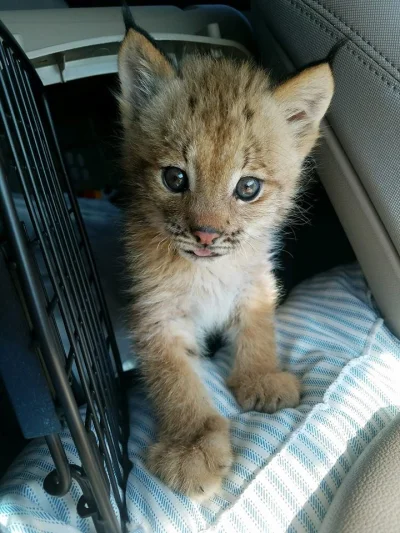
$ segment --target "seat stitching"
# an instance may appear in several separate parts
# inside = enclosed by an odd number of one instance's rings
[[[390,60],[381,52],[376,48],[374,44],[365,37],[357,30],[345,21],[338,15],[332,10],[324,5],[320,0],[314,0],[320,7],[326,11],[359,37],[364,43],[368,45],[383,59],[400,74],[400,70],[398,66]]]
[[[400,95],[400,88],[398,83],[395,78],[388,78],[381,73],[363,58],[359,53],[355,51],[351,45],[348,44],[344,47],[365,66],[390,88],[396,93]],[[313,22],[319,26],[324,32],[328,34],[336,40],[338,39],[338,34],[330,30],[327,26],[327,23],[332,24],[327,21],[323,23],[313,15],[307,10],[298,4],[297,0],[285,0],[290,4]],[[354,42],[352,46],[357,46]],[[393,79],[394,79],[396,83],[393,83]],[[338,33],[341,30],[337,30]],[[369,58],[373,61],[373,58]],[[387,75],[391,75],[388,72]]]

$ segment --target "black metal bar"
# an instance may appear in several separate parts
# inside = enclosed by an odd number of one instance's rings
[[[68,490],[68,473],[79,480],[83,493],[77,509],[84,516],[92,516],[98,533],[113,533],[120,529],[109,500],[110,487],[120,512],[122,527],[127,519],[126,504],[126,484],[130,466],[127,451],[129,420],[122,378],[122,366],[111,322],[79,208],[68,179],[41,81],[23,52],[0,22],[0,132],[3,126],[7,145],[0,146],[0,151],[8,157],[0,161],[0,197],[5,215],[5,223],[21,277],[22,292],[37,347],[42,354],[45,368],[50,378],[51,388],[56,394],[82,462],[82,467],[69,466],[59,437],[53,434],[47,437],[48,446],[56,464],[56,470],[47,479],[48,490],[59,493]],[[34,235],[28,236],[20,224],[6,176],[6,169],[17,173]],[[86,404],[86,416],[83,422],[73,390],[80,399],[82,390]],[[51,281],[51,290],[46,286],[45,277]]]
[[[73,439],[78,449],[83,466],[92,482],[91,486],[99,512],[108,525],[110,533],[119,533],[120,529],[109,499],[101,474],[93,461],[92,452],[73,394],[69,386],[67,377],[61,362],[61,358],[57,356],[57,346],[55,342],[45,309],[45,305],[35,269],[33,268],[30,256],[26,246],[11,193],[9,189],[3,164],[0,164],[0,202],[6,226],[10,235],[10,239],[15,255],[21,268],[21,282],[25,291],[28,306],[37,335],[40,340],[47,367],[64,410]]]
[[[0,293],[1,297],[0,312],[0,376],[6,388],[22,432],[26,440],[47,435],[50,431],[55,433],[61,430],[60,422],[52,399],[51,388],[48,384],[44,373],[35,351],[29,322],[25,322],[27,317],[25,304],[17,299],[23,300],[23,294],[18,277],[18,267],[7,242],[2,240],[0,247]],[[1,234],[3,228],[0,217]],[[21,379],[21,369],[23,369],[23,379]]]
[[[40,216],[41,222],[46,230],[46,234],[53,250],[58,249],[62,257],[54,253],[53,258],[64,287],[69,286],[72,290],[73,300],[70,299],[69,291],[64,291],[64,295],[68,303],[68,307],[80,334],[80,340],[83,344],[84,351],[94,363],[98,377],[102,375],[98,368],[97,359],[90,356],[91,348],[86,335],[86,329],[81,326],[81,322],[75,312],[75,305],[79,300],[74,283],[68,284],[61,265],[60,260],[67,264],[63,244],[57,239],[58,233],[51,230],[56,227],[56,221],[47,203],[47,215],[51,214],[49,220],[40,202],[36,203]],[[18,122],[8,96],[7,88],[3,76],[9,73],[5,70],[0,76],[1,81],[7,100],[10,112],[14,122],[17,135],[31,184],[36,198],[40,198],[40,193],[33,175],[28,154],[28,150],[32,153],[33,149],[29,139],[29,134],[26,128],[17,95],[9,77],[8,79],[17,107],[20,120]],[[107,448],[100,426],[101,419],[107,436],[109,450],[115,465],[120,462],[120,451],[110,434],[110,430],[101,401],[97,401],[97,407],[100,414],[100,424],[95,416],[93,422],[103,451]],[[81,364],[85,366],[85,370],[88,374],[97,399],[102,397],[91,366],[83,357]],[[82,371],[80,376],[89,406],[94,411],[94,404]],[[116,473],[119,486],[122,482],[120,469],[113,469],[109,456],[104,454],[108,471]],[[117,503],[121,505],[119,494],[112,474],[109,479],[113,486]],[[44,256],[48,257],[47,244],[43,240],[39,229],[38,233],[41,240]],[[2,45],[0,47],[0,55],[4,62],[11,59],[5,56]],[[24,176],[17,157],[16,161],[20,176]],[[38,173],[37,177],[43,191],[41,173]],[[35,209],[31,208],[32,221],[36,218]],[[23,141],[23,132],[28,140],[28,147]],[[25,191],[26,200],[29,198],[29,192]],[[51,271],[51,262],[48,258],[49,270]],[[63,294],[59,293],[60,300],[64,299]],[[58,248],[54,240],[54,235],[58,242]],[[6,118],[2,112],[3,119],[6,124]],[[56,277],[53,272],[52,278]],[[75,353],[79,354],[78,348]],[[10,140],[12,147],[14,143]],[[17,153],[14,146],[13,151]]]
[[[78,280],[78,287],[73,283],[68,284],[72,290],[72,295],[73,301],[70,305],[71,310],[76,304],[83,312],[81,315],[82,326],[81,331],[85,337],[85,343],[86,347],[85,351],[92,361],[96,369],[97,375],[101,377],[105,375],[107,383],[103,382],[103,387],[98,388],[95,381],[93,381],[97,397],[102,396],[109,411],[113,411],[113,403],[109,394],[112,387],[111,376],[105,371],[103,358],[97,356],[97,349],[98,343],[104,343],[104,339],[99,333],[101,325],[90,323],[94,315],[82,276],[84,269],[80,259],[79,254],[74,253],[74,243],[72,239],[64,241],[63,236],[70,233],[68,226],[61,219],[61,232],[54,232],[63,262],[72,266],[72,278]],[[33,135],[33,124],[27,110],[26,104],[21,94],[21,85],[15,70],[12,65],[14,76],[14,81],[18,88],[21,101],[28,119],[28,124],[26,125],[20,105],[18,109],[30,153],[38,156],[41,170],[44,172],[38,172],[38,179],[41,189],[45,193],[43,197],[47,212],[50,216],[50,228],[46,218],[44,218],[45,226],[47,227],[48,235],[51,241],[51,230],[57,225],[56,213],[65,214],[65,204],[60,201],[57,206],[52,201],[53,197],[51,188],[45,168],[48,163],[44,163],[37,142],[37,136]],[[109,417],[103,416],[106,431],[110,437],[109,432],[113,431],[115,435],[117,431],[117,418],[114,410],[114,416]],[[120,457],[120,452],[111,439],[111,453]],[[42,179],[42,175],[47,181],[47,196]],[[24,156],[29,166],[25,150],[24,150]],[[11,51],[7,50],[9,60]],[[59,272],[63,276],[62,271],[59,267]],[[88,329],[89,337],[85,334]],[[93,357],[91,357],[91,350],[93,350]],[[78,263],[81,268],[76,268]],[[101,372],[98,366],[102,366]],[[61,239],[57,239],[60,234]],[[66,280],[62,280],[66,285]],[[57,179],[54,183],[58,184]],[[67,258],[64,251],[67,252]],[[118,475],[120,483],[121,478]],[[88,303],[87,307],[84,305]],[[57,261],[57,255],[55,257]]]
[[[100,517],[96,511],[96,504],[94,501],[90,483],[83,469],[75,465],[71,465],[72,476],[78,483],[83,493],[78,502],[77,509],[78,514],[83,518],[92,517],[97,533],[108,533],[106,522]],[[123,531],[125,532],[125,527]]]
[[[107,396],[107,409],[111,411],[116,402],[111,399],[110,395],[113,391],[114,396],[116,395],[115,380],[112,375],[113,371],[112,367],[105,369],[104,365],[111,361],[109,358],[104,359],[99,357],[99,363],[102,367],[103,373],[106,377],[108,383],[104,383],[103,391]],[[82,274],[86,272],[82,263],[80,255],[75,253],[71,263],[75,266],[75,261],[79,264],[78,273],[78,280],[80,278],[80,292],[85,295],[84,303],[86,299],[90,305],[91,301],[87,294],[88,280],[83,280]],[[100,342],[104,350],[104,337],[98,333],[101,331],[101,324],[97,319],[97,314],[89,304],[89,311],[90,331],[94,330],[97,334],[96,341],[92,339],[93,343]],[[68,230],[71,224],[71,221],[67,211],[64,209],[60,209],[63,216],[64,229],[68,231],[65,233],[70,234]],[[66,207],[58,181],[55,179],[55,187],[57,194],[60,198],[64,207]],[[45,150],[47,162],[50,168],[48,156],[49,148],[45,137],[43,136],[45,144]],[[44,133],[41,122],[35,119],[37,128]],[[71,250],[74,251],[74,238],[67,244],[67,250],[71,244]],[[51,163],[52,169],[48,168],[54,176],[56,170]],[[112,420],[117,420],[117,413],[113,412]],[[117,429],[114,423],[113,431],[114,435]],[[36,116],[38,116],[37,109],[36,110]],[[41,134],[38,138],[42,139]],[[96,358],[96,351],[94,355]]]
[[[44,489],[50,494],[54,496],[63,496],[70,490],[72,479],[70,468],[65,452],[58,434],[51,434],[45,437],[46,442],[55,465],[55,470],[51,472],[46,477],[44,481]]]
[[[8,42],[12,46],[13,52],[18,60],[19,60],[29,75],[32,83],[34,84],[36,90],[40,91],[41,94],[43,94],[43,86],[39,76],[23,50],[19,44],[8,29],[0,19],[0,36]]]
[[[83,366],[85,366],[96,392],[97,387],[92,370],[85,360],[78,367],[79,374],[81,379],[87,402],[94,413],[95,409],[88,385],[84,379]],[[14,154],[16,164],[20,175],[22,176],[23,172],[17,156],[16,149],[11,139],[11,134],[8,130],[6,115],[4,111],[2,103],[0,101],[0,113],[9,136],[10,143]],[[49,259],[46,244],[42,239],[40,229],[37,222],[36,223],[36,230],[42,245],[42,249],[45,259],[47,258],[48,267],[53,279],[56,278],[55,274],[52,270],[52,265]],[[16,130],[20,145],[23,150],[24,158],[28,164],[27,168],[30,175],[33,188],[37,197],[39,194],[35,186],[35,181],[29,167],[29,161],[25,151],[24,145],[17,125]],[[35,210],[31,204],[29,191],[26,189],[25,184],[22,179],[26,202],[31,214],[32,222],[36,221]],[[93,420],[103,451],[107,449],[102,433],[100,425],[96,417]],[[2,74],[0,72],[0,80],[6,95],[12,117],[14,118],[14,122],[17,122],[11,103],[8,97]],[[47,229],[48,235],[51,241],[51,230],[46,222],[46,218],[41,209],[39,209],[42,222]],[[120,503],[118,490],[114,482],[113,475],[110,480],[113,486],[117,502]],[[109,473],[114,472],[109,458],[105,453],[105,459]],[[64,301],[64,296],[57,285],[55,289],[58,293],[59,300]],[[58,271],[61,276],[63,283],[67,284],[63,274],[62,268],[58,265]],[[105,415],[101,405],[98,403],[101,419],[104,419]],[[119,474],[118,480],[121,485],[122,480]],[[74,314],[73,304],[70,311]],[[115,452],[111,451],[116,461]],[[71,337],[72,342],[75,344],[75,339]],[[57,263],[59,262],[56,254],[55,258]],[[77,354],[78,346],[74,346]],[[2,47],[0,45],[0,55],[2,51]],[[119,469],[114,470],[120,474]],[[110,444],[112,447],[112,442],[110,437]],[[74,322],[78,323],[76,318]]]
[[[46,96],[44,94],[43,99],[50,127],[53,134],[53,141],[58,154],[63,174],[65,178],[66,185],[71,205],[76,214],[76,218],[80,233],[82,236],[88,261],[93,277],[99,299],[103,310],[105,323],[110,336],[111,343],[113,354],[117,354],[119,353],[114,332],[104,295],[100,284],[100,280],[89,242],[85,227],[78,205],[69,180],[68,180],[65,166],[57,138],[50,112]],[[120,357],[115,357],[115,361],[117,369],[118,375],[122,377],[123,371]]]
[[[43,141],[46,142],[40,133],[44,134],[43,128],[37,112],[33,96],[29,97],[27,93],[30,89],[29,84],[25,83],[20,73],[19,79],[25,91],[32,118],[35,122],[37,135],[33,135],[33,140],[37,154],[43,169],[48,169],[44,173],[47,183],[47,189],[49,199],[48,206],[52,212],[57,212],[62,215],[61,222],[63,231],[60,232],[62,238],[67,237],[66,241],[60,245],[62,251],[65,247],[70,265],[73,267],[75,277],[79,282],[79,289],[77,292],[80,297],[80,305],[83,306],[83,317],[86,318],[88,313],[85,307],[87,303],[90,311],[91,318],[94,316],[91,299],[87,297],[87,286],[83,279],[85,271],[79,254],[76,254],[75,249],[76,240],[71,227],[71,222],[65,211],[66,207],[58,180],[56,179],[56,172],[49,153],[47,143],[45,148]],[[102,337],[99,333],[100,324],[96,323],[89,331],[97,333],[97,337],[96,341],[92,338],[94,345],[98,342],[102,342]],[[42,150],[45,156],[46,162],[43,162],[40,151],[38,147],[37,139],[39,139]],[[28,111],[27,115],[32,131],[33,127]],[[36,114],[32,108],[32,103],[35,108]],[[50,190],[53,184],[54,190]],[[51,178],[53,180],[51,185],[50,183]],[[56,202],[52,201],[56,197]],[[56,191],[55,195],[51,193]],[[47,173],[50,173],[50,178]]]

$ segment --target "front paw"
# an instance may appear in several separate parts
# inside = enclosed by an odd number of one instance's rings
[[[299,404],[300,396],[300,383],[294,375],[286,372],[277,371],[260,375],[232,375],[228,381],[228,385],[232,390],[238,402],[243,409],[247,411],[254,410],[269,413],[273,413],[279,409],[291,407],[295,407]]]
[[[189,438],[175,440],[174,436],[168,437],[163,436],[160,441],[155,444],[150,448],[147,460],[147,465],[152,473],[156,475],[164,482],[173,489],[195,498],[202,499],[210,496],[218,490],[221,485],[222,479],[230,469],[233,460],[230,441],[228,421],[217,414],[208,418],[200,429]]]

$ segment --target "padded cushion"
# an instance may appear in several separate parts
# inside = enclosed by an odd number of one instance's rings
[[[336,44],[346,38],[347,42],[338,52],[334,61],[335,92],[328,115],[329,127],[324,126],[326,142],[321,142],[321,149],[316,151],[318,171],[387,322],[395,333],[400,337],[400,189],[398,185],[400,128],[400,14],[399,3],[395,1],[368,0],[253,0],[252,5],[254,26],[263,61],[274,73],[281,74],[288,69],[287,59],[296,68],[324,59]]]
[[[400,211],[400,191],[398,185],[398,146],[400,138],[399,120],[400,112],[400,51],[399,42],[400,10],[397,2],[346,0],[258,0],[256,4],[265,21],[297,67],[326,57],[331,48],[345,36],[349,41],[338,54],[334,68],[336,88],[329,115],[329,122],[339,138],[348,156],[384,223],[398,251],[400,251],[399,215]]]
[[[339,268],[301,284],[278,310],[277,319],[279,353],[284,367],[292,370],[302,379],[303,391],[300,406],[296,409],[287,409],[272,415],[241,411],[224,383],[230,364],[230,354],[222,351],[212,360],[204,360],[202,366],[204,380],[212,395],[217,409],[231,420],[231,433],[236,459],[220,493],[202,505],[169,490],[145,469],[144,460],[147,447],[154,440],[156,428],[152,411],[143,390],[133,390],[131,397],[131,432],[129,452],[134,465],[129,478],[127,497],[131,532],[173,532],[216,531],[222,533],[252,531],[285,532],[312,532],[317,531],[337,490],[360,454],[400,410],[397,377],[400,371],[400,342],[388,331],[376,310],[358,265],[345,268]],[[90,521],[77,518],[75,507],[80,492],[75,485],[70,495],[60,499],[48,496],[42,488],[43,479],[53,466],[43,440],[38,440],[30,444],[10,469],[2,483],[0,494],[0,521],[4,531],[70,533],[95,531]],[[70,461],[78,462],[77,453],[66,430],[62,436]]]
[[[398,415],[392,423],[380,433],[362,454],[340,488],[326,516],[319,533],[399,533],[400,515],[399,496],[400,490],[400,415]]]

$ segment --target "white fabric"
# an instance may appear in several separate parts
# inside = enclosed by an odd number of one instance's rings
[[[133,391],[130,400],[131,434],[128,451],[134,464],[128,483],[127,496],[131,532],[176,532],[215,531],[221,533],[258,531],[276,533],[317,531],[337,489],[361,452],[400,410],[400,343],[386,328],[375,308],[358,266],[354,265],[321,275],[299,286],[277,313],[278,347],[283,366],[295,372],[302,379],[303,391],[300,407],[272,414],[242,413],[224,383],[230,364],[230,354],[221,352],[212,360],[204,360],[202,366],[204,380],[212,395],[217,409],[231,420],[231,433],[236,459],[220,493],[200,506],[182,495],[173,493],[147,471],[143,462],[147,447],[155,439],[155,425],[151,408],[142,389]],[[75,484],[71,495],[60,499],[48,496],[42,486],[44,476],[54,468],[44,443],[40,440],[31,444],[17,460],[3,481],[0,492],[0,523],[6,532],[84,533],[95,531],[92,522],[77,517],[75,505],[80,493]],[[78,456],[69,435],[66,430],[62,435],[70,461],[78,463]]]

